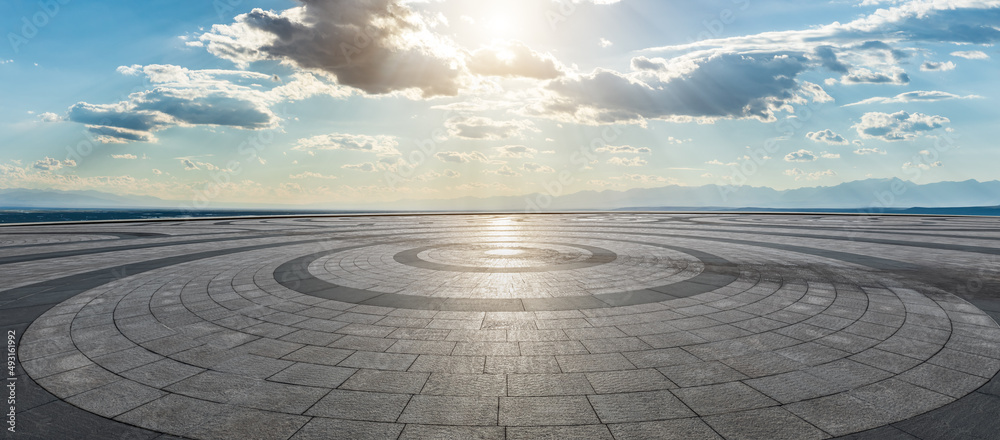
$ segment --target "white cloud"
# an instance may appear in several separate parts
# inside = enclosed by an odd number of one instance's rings
[[[941,91],[912,91],[899,94],[892,97],[874,97],[853,103],[844,105],[844,107],[869,104],[903,103],[914,102],[933,102],[954,99],[978,99],[983,97],[976,95],[969,95],[963,96]]]
[[[604,38],[600,38],[598,44],[600,47],[605,48],[613,46],[614,43]]]
[[[55,113],[49,112],[44,112],[40,114],[39,113],[38,118],[43,122],[59,122],[63,120],[62,116]]]
[[[139,157],[133,154],[129,154],[125,153],[127,154],[111,154],[110,157],[114,158],[112,159],[116,159],[135,160]]]
[[[539,152],[536,149],[522,145],[510,145],[506,146],[496,147],[500,157],[507,158],[532,158]]]
[[[354,164],[345,164],[340,168],[359,171],[364,172],[374,172],[378,170],[378,167],[374,163],[370,162],[364,162],[366,163]]]
[[[874,154],[885,155],[886,153],[885,151],[878,148],[872,148],[865,147],[854,150],[854,154],[861,155],[870,155]]]
[[[444,152],[437,152],[434,156],[443,162],[450,163],[461,163],[480,162],[487,163],[490,161],[486,156],[479,152],[471,152],[467,153],[465,152],[448,151]]]
[[[833,145],[844,145],[849,142],[842,136],[829,129],[825,129],[819,131],[807,133],[806,137],[815,142],[821,142]]]
[[[956,51],[949,54],[952,56],[964,58],[966,59],[977,60],[990,59],[989,55],[984,52],[976,50],[977,51]]]
[[[920,71],[949,71],[954,69],[957,67],[956,64],[950,61],[944,62],[939,62],[925,61],[920,67]]]
[[[824,159],[837,159],[841,157],[839,153],[832,153],[824,151],[820,153],[819,157],[823,158]]]
[[[890,142],[916,139],[920,134],[944,127],[951,120],[941,116],[932,116],[919,113],[911,113],[900,111],[892,114],[877,112],[864,113],[860,122],[852,126],[862,138],[875,138]]]
[[[502,165],[499,169],[490,171],[490,170],[486,171],[487,173],[494,174],[506,177],[517,177],[521,175],[515,171],[507,165]]]
[[[330,180],[338,178],[332,175],[325,175],[320,173],[306,171],[297,174],[289,175],[289,179],[323,179]]]
[[[817,156],[809,150],[801,149],[795,152],[789,153],[784,157],[784,161],[791,162],[811,162],[817,160]]]
[[[67,167],[74,167],[78,164],[74,160],[70,159],[61,161],[57,159],[45,156],[46,157],[33,163],[32,167],[37,170],[46,171],[52,171]]]
[[[307,138],[299,139],[293,150],[302,151],[347,150],[374,153],[378,156],[397,156],[401,153],[397,150],[398,142],[395,137],[386,135],[378,135],[374,136],[353,134],[335,133],[334,134],[320,135]]]
[[[636,167],[645,166],[648,162],[638,157],[634,157],[630,159],[615,156],[607,160],[607,163],[612,165],[621,166]]]
[[[556,170],[549,166],[543,165],[537,163],[527,162],[522,165],[521,170],[526,172],[541,173],[554,173]]]
[[[492,45],[475,50],[470,55],[468,62],[468,67],[471,73],[484,76],[525,77],[545,80],[555,78],[562,75],[562,70],[555,58],[549,54],[542,54],[535,51],[520,42],[513,41],[511,42],[496,42]]]
[[[608,145],[606,146],[597,148],[595,151],[598,152],[614,154],[651,154],[651,149],[647,147],[636,147],[628,145],[614,146]]]

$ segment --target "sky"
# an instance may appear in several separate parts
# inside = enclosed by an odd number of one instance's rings
[[[0,188],[83,190],[156,197],[202,208],[218,204],[320,205],[340,208],[390,201],[567,193],[681,185],[758,186],[786,189],[895,177],[919,183],[997,179],[996,121],[999,115],[1000,0],[713,0],[709,1],[619,0],[516,0],[494,1],[418,0],[185,0],[132,2],[93,0],[9,0],[0,5],[0,26],[7,39],[0,47]]]

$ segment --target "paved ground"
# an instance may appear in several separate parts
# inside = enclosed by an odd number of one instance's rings
[[[16,341],[16,433],[9,438],[294,438],[722,438],[803,439],[855,435],[859,438],[995,438],[1000,430],[1000,326],[1000,219],[791,215],[697,215],[580,214],[568,215],[342,217],[1,227],[0,320]]]

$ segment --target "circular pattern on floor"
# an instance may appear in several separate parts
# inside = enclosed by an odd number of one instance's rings
[[[945,254],[958,265],[984,255],[908,244],[874,244],[854,235],[818,230],[810,238],[787,236],[735,223],[700,225],[697,218],[630,214],[620,225],[612,213],[593,216],[522,216],[481,225],[477,216],[364,218],[352,229],[324,227],[341,219],[238,221],[220,227],[297,229],[296,243],[284,237],[256,239],[255,248],[198,258],[128,276],[83,292],[50,309],[33,322],[21,341],[21,359],[28,374],[54,395],[86,411],[151,430],[196,438],[243,437],[249,429],[269,438],[310,438],[333,429],[358,436],[397,436],[403,429],[416,436],[568,435],[574,437],[627,436],[684,431],[687,438],[830,437],[886,425],[945,405],[977,389],[1000,371],[1000,329],[990,317],[964,300],[893,268],[923,267]],[[785,218],[757,217],[775,227],[790,222]]]

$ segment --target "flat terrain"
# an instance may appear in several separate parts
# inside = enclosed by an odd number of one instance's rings
[[[802,439],[850,436],[875,439],[995,438],[1000,427],[1000,219],[920,216],[597,214],[552,215],[455,215],[285,218],[12,226],[0,227],[0,321],[16,342],[16,432],[7,438],[89,438],[100,439],[555,438]]]

